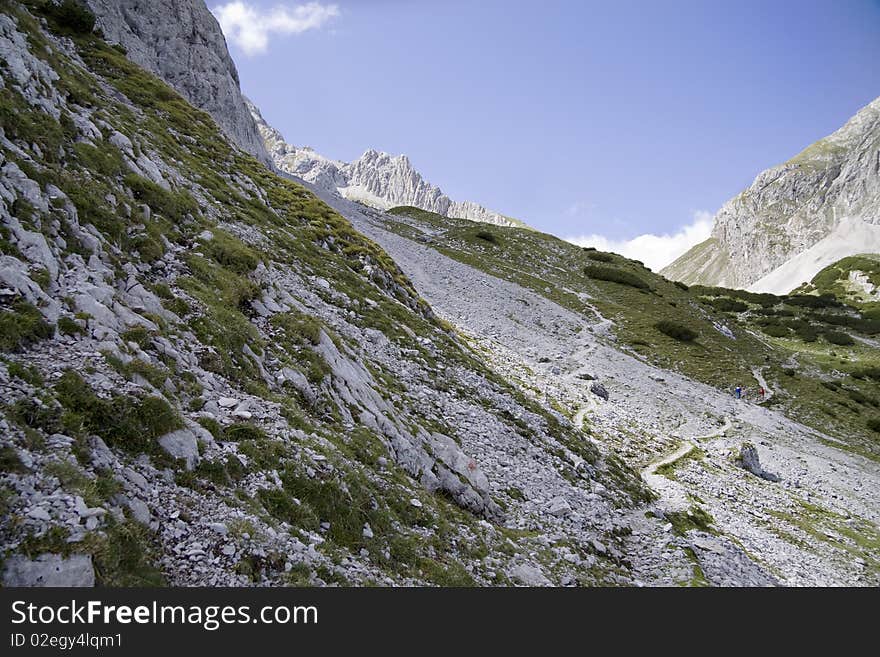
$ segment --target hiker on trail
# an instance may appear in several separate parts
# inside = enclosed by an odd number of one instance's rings
[[[762,400],[765,398],[765,389],[762,387],[760,387],[759,390],[760,396]]]
[[[742,397],[742,387],[738,385],[735,388],[735,395],[736,399],[741,399]]]

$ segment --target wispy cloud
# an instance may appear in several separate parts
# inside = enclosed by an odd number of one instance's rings
[[[583,200],[577,200],[564,211],[565,215],[569,217],[576,217],[585,215],[595,210],[597,206],[591,202]]]
[[[657,271],[669,264],[693,246],[705,240],[710,236],[712,225],[712,214],[705,211],[697,211],[693,213],[692,222],[682,227],[676,233],[662,235],[644,234],[628,240],[612,240],[596,234],[570,237],[566,240],[580,246],[592,246],[600,250],[618,253],[629,258],[641,261],[652,270]]]
[[[336,4],[325,5],[315,1],[293,6],[277,6],[269,10],[264,10],[249,3],[238,0],[215,7],[212,11],[216,17],[227,39],[241,49],[246,55],[254,55],[266,52],[269,46],[270,38],[274,35],[293,35],[320,28],[341,14]]]

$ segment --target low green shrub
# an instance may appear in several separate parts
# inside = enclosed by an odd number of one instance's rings
[[[875,381],[880,381],[880,367],[874,366],[867,366],[855,370],[852,374],[853,377],[859,379],[871,379]]]
[[[653,326],[662,333],[676,340],[686,342],[692,342],[698,337],[698,333],[694,330],[680,323],[669,320],[662,320]]]
[[[614,256],[610,253],[603,252],[599,251],[591,251],[586,254],[588,259],[592,260],[605,263],[610,263],[614,261]]]
[[[778,338],[789,337],[791,332],[789,328],[779,323],[767,323],[760,326],[761,330],[767,335]]]
[[[151,337],[152,337],[150,331],[145,327],[141,325],[138,325],[124,331],[120,335],[121,339],[126,342],[132,342],[144,349],[150,345]]]
[[[150,180],[136,174],[130,173],[124,177],[125,184],[130,188],[135,199],[148,205],[155,212],[163,216],[174,223],[182,221],[186,214],[197,214],[198,206],[194,199],[185,191],[171,192]]]
[[[22,351],[39,340],[51,338],[54,334],[54,327],[45,320],[40,312],[35,306],[23,301],[17,301],[9,311],[0,311],[0,350],[9,352]]]
[[[57,30],[77,34],[89,34],[95,29],[96,17],[87,7],[77,0],[63,0],[59,3],[45,2],[41,8],[41,12],[50,20],[50,24]]]
[[[485,230],[475,231],[474,236],[475,238],[494,245],[500,245],[500,238],[494,233],[490,231]]]
[[[10,375],[34,386],[42,386],[44,382],[43,377],[38,369],[33,366],[26,366],[13,360],[5,364]]]
[[[227,233],[215,230],[212,239],[205,244],[204,249],[207,255],[223,267],[240,275],[245,275],[253,271],[259,263],[259,258],[255,251],[238,239]]]
[[[821,295],[790,295],[783,298],[785,304],[807,308],[815,309],[824,308],[838,308],[843,305],[831,294],[825,294]]]
[[[600,265],[588,265],[584,267],[584,273],[589,277],[595,280],[599,280],[617,283],[639,289],[650,289],[649,284],[639,277],[632,273],[615,267]]]
[[[841,346],[846,346],[853,345],[855,341],[849,334],[838,331],[829,330],[822,333],[823,337],[831,344]]]
[[[223,427],[216,419],[209,417],[200,417],[197,421],[202,427],[209,431],[216,440],[223,440]]]
[[[265,440],[267,437],[264,431],[254,424],[248,423],[234,423],[223,430],[223,441],[241,442],[247,440],[254,440],[252,441]]]
[[[710,303],[716,310],[723,312],[733,312],[738,313],[743,312],[749,309],[749,306],[744,302],[726,297],[720,297],[711,300]]]
[[[142,398],[124,395],[115,395],[108,399],[98,397],[78,373],[69,370],[63,374],[54,387],[57,398],[64,410],[61,421],[66,430],[78,435],[94,433],[102,437],[110,445],[135,454],[156,452],[155,439],[167,433],[183,427],[183,423],[175,410],[162,398],[153,396]]]
[[[0,473],[21,472],[25,472],[26,469],[14,447],[8,446],[4,447],[0,448]]]
[[[68,316],[62,316],[58,318],[57,325],[59,332],[65,335],[69,335],[74,336],[82,333],[83,331],[82,327],[72,318]]]

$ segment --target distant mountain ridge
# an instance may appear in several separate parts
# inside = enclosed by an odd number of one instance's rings
[[[270,126],[254,103],[245,99],[263,140],[265,147],[277,168],[325,189],[335,192],[346,198],[383,210],[398,206],[411,206],[446,216],[505,226],[525,226],[522,222],[470,201],[452,201],[440,188],[428,183],[414,167],[406,155],[393,156],[370,148],[358,159],[350,163],[328,158],[307,147],[299,147],[289,144],[277,129]]]
[[[813,144],[790,160],[759,174],[749,188],[725,204],[716,215],[711,237],[694,247],[662,271],[667,277],[685,282],[776,292],[788,291],[808,280],[823,267],[843,256],[864,252],[869,245],[862,242],[862,223],[872,228],[880,223],[880,101],[879,97],[855,114],[842,128]],[[815,252],[782,270],[794,258],[814,248]]]

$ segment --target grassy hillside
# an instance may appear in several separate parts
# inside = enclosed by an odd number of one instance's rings
[[[880,285],[880,254],[864,254],[844,258],[823,269],[808,283],[795,290],[796,293],[832,295],[872,317],[880,317],[880,295],[877,290]]]
[[[450,219],[412,208],[402,207],[391,210],[387,229],[426,243],[446,255],[504,279],[514,281],[594,321],[599,313],[613,322],[616,340],[641,358],[727,391],[737,385],[757,387],[752,371],[759,368],[777,394],[771,402],[792,417],[844,441],[847,448],[880,459],[880,434],[875,429],[880,418],[880,389],[877,374],[880,363],[880,350],[874,340],[880,327],[871,314],[832,298],[814,294],[781,296],[675,283],[622,256],[579,247],[546,234],[512,228],[490,227]]]

